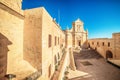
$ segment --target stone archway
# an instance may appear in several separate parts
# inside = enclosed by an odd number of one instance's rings
[[[111,51],[107,50],[106,53],[106,59],[111,58],[113,58],[113,55]]]

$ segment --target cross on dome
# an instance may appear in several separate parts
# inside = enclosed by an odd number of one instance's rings
[[[74,22],[81,22],[80,18],[79,18]]]

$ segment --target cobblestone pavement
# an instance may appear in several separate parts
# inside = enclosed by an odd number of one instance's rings
[[[88,74],[92,76],[84,77],[82,78],[78,76],[78,77],[71,79],[69,80],[120,80],[120,69],[106,62],[106,60],[99,55],[96,51],[92,50],[82,50],[78,53],[79,52],[74,52],[75,63],[77,68],[77,70],[82,71],[88,73],[90,73]]]

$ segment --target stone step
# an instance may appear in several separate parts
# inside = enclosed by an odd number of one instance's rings
[[[80,77],[75,77],[77,78],[68,79],[71,80],[95,80],[91,77],[86,77],[88,78]]]

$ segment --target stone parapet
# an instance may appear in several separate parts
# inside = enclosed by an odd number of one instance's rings
[[[5,5],[18,13],[22,15],[23,15],[23,10],[21,9],[22,7],[21,6],[22,0],[0,0],[0,4],[1,3]]]
[[[70,66],[71,70],[74,70],[75,72],[76,68],[74,58],[73,53],[73,49],[71,48],[69,49],[70,61]]]
[[[20,13],[15,10],[14,10],[11,8],[0,2],[0,9],[1,9],[17,17],[21,19],[24,19],[24,15]]]
[[[51,80],[61,80],[63,78],[65,70],[65,68],[68,64],[69,60],[68,62],[69,56],[69,52],[65,52],[62,57],[60,63],[58,70],[54,72],[53,77],[52,76]]]

